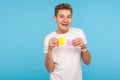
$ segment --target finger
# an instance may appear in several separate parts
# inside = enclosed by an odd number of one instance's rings
[[[80,40],[74,40],[73,43],[74,44],[80,43]]]
[[[49,40],[53,41],[57,38],[54,37]]]
[[[50,40],[57,42],[58,42],[58,39],[57,38],[53,38]]]
[[[83,45],[84,44],[84,40],[82,38],[81,40],[81,45]]]
[[[80,41],[74,41],[73,44],[80,43]]]
[[[77,38],[73,40],[74,43],[80,41],[80,38]]]
[[[54,46],[58,46],[58,42],[54,42]]]
[[[49,42],[55,42],[56,41],[55,38],[53,38],[49,40],[51,41]]]
[[[84,40],[80,38],[77,38],[73,40],[73,43],[80,42],[82,43],[80,44],[84,44]]]
[[[52,44],[50,45],[54,46],[58,46],[58,43],[55,41],[54,41],[50,43]]]
[[[58,40],[57,39],[53,41],[55,44],[55,46],[58,46],[59,44]]]
[[[81,42],[77,42],[72,44],[75,46],[80,46]]]
[[[55,47],[57,45],[55,43],[51,43],[50,46]]]
[[[58,47],[59,44],[59,41],[56,37],[54,40],[54,41]]]
[[[85,43],[83,42],[77,42],[72,45],[76,46],[81,46]]]
[[[54,39],[54,40],[57,44],[59,41],[58,39]]]
[[[59,42],[57,40],[56,45],[59,46]]]

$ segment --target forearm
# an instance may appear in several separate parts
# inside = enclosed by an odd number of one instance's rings
[[[85,44],[82,48],[82,50],[85,50],[80,52],[82,53],[81,54],[83,62],[88,65],[89,64],[90,64],[91,57],[89,52]]]
[[[45,63],[46,67],[49,72],[53,72],[55,64],[54,66],[54,64],[52,56],[52,51],[50,49],[46,55],[46,59]]]
[[[88,65],[89,64],[90,64],[91,57],[89,51],[87,51],[83,53],[83,51],[81,54],[83,62]]]

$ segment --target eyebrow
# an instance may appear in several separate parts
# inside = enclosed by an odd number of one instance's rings
[[[70,14],[68,15],[66,16],[73,16]],[[60,14],[58,15],[62,15],[64,14]]]
[[[71,16],[73,15],[69,15],[67,16]]]

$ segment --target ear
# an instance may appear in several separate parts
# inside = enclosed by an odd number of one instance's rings
[[[55,15],[54,18],[55,22],[57,19]]]

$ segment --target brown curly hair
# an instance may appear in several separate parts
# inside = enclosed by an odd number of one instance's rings
[[[55,11],[54,15],[57,16],[59,10],[70,10],[72,15],[72,8],[70,4],[66,3],[62,3],[60,4],[55,7]]]

